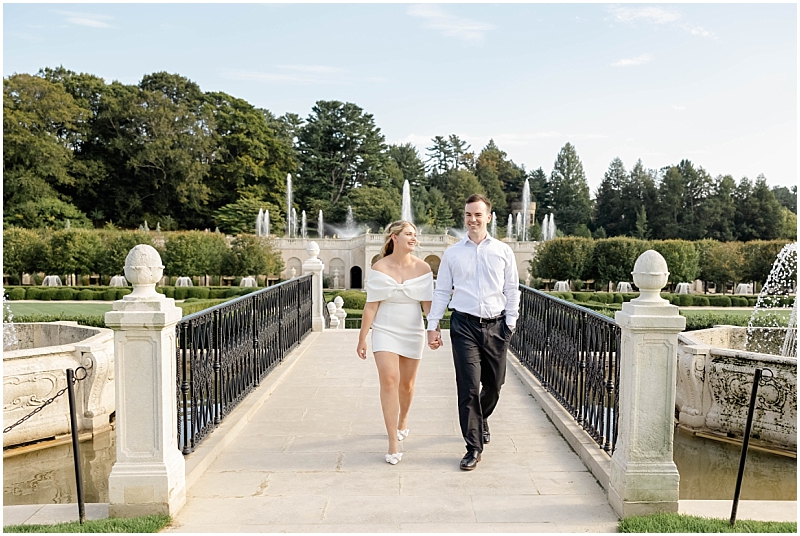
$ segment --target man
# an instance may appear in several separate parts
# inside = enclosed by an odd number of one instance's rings
[[[484,196],[475,193],[466,200],[465,213],[466,237],[445,251],[439,269],[427,329],[429,347],[436,350],[442,343],[438,325],[448,304],[452,310],[450,330],[457,385],[460,427],[466,443],[467,452],[459,464],[462,470],[474,470],[479,461],[485,444],[490,442],[490,434],[487,421],[497,404],[501,387],[505,380],[507,348],[518,318],[519,292],[518,272],[513,252],[508,245],[487,235],[487,225],[491,219],[491,202]]]

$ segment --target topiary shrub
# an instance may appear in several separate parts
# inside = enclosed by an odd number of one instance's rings
[[[117,289],[116,292],[116,299],[118,300],[122,299],[125,295],[132,293],[132,289],[127,288],[123,288],[121,289]]]
[[[17,287],[8,289],[7,294],[7,300],[21,300],[25,299],[26,295],[26,289],[24,288]]]
[[[102,299],[106,301],[115,301],[117,298],[117,292],[115,288],[109,288],[103,291],[103,297]]]
[[[91,290],[85,289],[77,292],[75,299],[82,301],[89,301],[94,300],[95,296],[95,292]]]
[[[757,302],[757,298],[755,297],[747,297],[748,306],[755,306]]]
[[[748,305],[748,301],[746,297],[738,296],[732,296],[731,299],[732,306],[739,307],[747,307]]]
[[[704,296],[695,296],[693,297],[694,301],[694,305],[697,306],[709,306],[710,304],[708,297]]]
[[[230,295],[228,295],[229,290],[226,288],[211,288],[209,294],[209,298],[213,299],[217,299],[226,298]]]
[[[638,297],[640,293],[624,293],[622,294],[624,302],[628,302]]]
[[[50,301],[55,299],[58,289],[54,288],[46,288],[41,290],[42,291],[39,299],[43,301]]]
[[[171,286],[166,286],[162,287],[157,287],[156,290],[161,293],[165,295],[168,298],[174,298],[174,293],[175,287]]]
[[[187,297],[190,298],[204,299],[208,299],[210,295],[210,289],[207,287],[188,287]]]
[[[589,302],[592,297],[592,293],[582,292],[575,292],[574,294],[573,292],[574,300],[581,303]]]
[[[569,292],[550,292],[551,295],[557,298],[565,300],[570,301],[574,299],[574,297],[573,293]]]
[[[585,287],[585,283],[583,280],[579,279],[575,279],[571,281],[576,291],[581,291]]]
[[[677,297],[677,305],[684,307],[693,306],[693,299],[691,295],[687,294],[678,294]]]
[[[43,289],[40,287],[30,287],[26,289],[25,299],[32,300],[37,300],[41,299]]]
[[[343,299],[343,307],[346,309],[363,309],[366,303],[366,293],[358,290],[346,290],[337,294]]]
[[[613,298],[613,303],[615,303],[619,304],[624,303],[624,296],[620,293],[614,293],[612,294]]]
[[[730,297],[726,296],[709,296],[709,305],[717,307],[731,307],[731,301]]]
[[[61,288],[57,290],[53,299],[62,301],[65,300],[73,300],[75,293],[74,289],[68,288]]]
[[[188,289],[191,287],[174,287],[174,299],[179,300],[185,300],[188,296]]]
[[[604,304],[608,304],[613,303],[613,294],[606,292],[596,292],[593,296],[593,300]]]

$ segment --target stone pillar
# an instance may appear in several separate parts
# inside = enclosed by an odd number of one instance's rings
[[[186,498],[185,461],[177,446],[175,327],[182,314],[172,299],[155,292],[155,284],[162,278],[163,268],[158,252],[149,245],[137,245],[128,253],[124,270],[125,276],[133,284],[133,292],[114,302],[113,310],[105,314],[106,325],[114,330],[116,410],[116,460],[109,477],[109,515],[113,517],[127,517],[156,514],[175,515],[184,504]]]
[[[325,307],[323,292],[323,283],[322,279],[323,275],[324,265],[318,257],[320,250],[318,244],[314,241],[310,241],[307,247],[307,251],[309,258],[302,264],[303,274],[312,274],[312,331],[316,332],[325,330],[325,322],[322,308]]]
[[[335,314],[339,321],[338,329],[345,329],[345,320],[347,313],[343,307],[343,300],[340,296],[336,296],[333,302],[336,308]]]
[[[623,305],[622,311],[616,313],[615,319],[622,329],[619,392],[619,432],[616,448],[611,460],[609,502],[620,516],[644,515],[661,512],[677,512],[679,495],[679,475],[673,460],[673,441],[678,335],[685,327],[685,320],[678,312],[678,308],[660,297],[659,291],[666,285],[669,272],[664,258],[656,251],[648,250],[636,260],[633,272],[634,282],[641,292],[639,297]]]

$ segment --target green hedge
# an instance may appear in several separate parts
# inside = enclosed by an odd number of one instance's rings
[[[15,288],[8,288],[6,295],[8,300],[24,300],[26,293],[25,289],[17,287]]]
[[[334,297],[341,296],[343,300],[343,308],[348,309],[356,309],[363,310],[366,303],[366,293],[358,290],[340,290],[338,291],[326,291],[324,296],[326,303],[334,300]]]

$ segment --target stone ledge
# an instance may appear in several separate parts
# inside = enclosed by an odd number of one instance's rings
[[[611,457],[604,451],[600,447],[582,427],[576,423],[571,414],[548,393],[530,371],[525,368],[509,350],[507,360],[517,377],[522,381],[565,439],[602,486],[607,492],[610,480]]]
[[[310,347],[313,340],[318,336],[320,332],[311,332],[262,382],[259,386],[238,405],[213,432],[211,432],[193,452],[185,457],[186,467],[186,486],[187,498],[191,488],[219,455],[238,435],[254,414],[266,401],[280,382],[292,369],[299,359]]]

